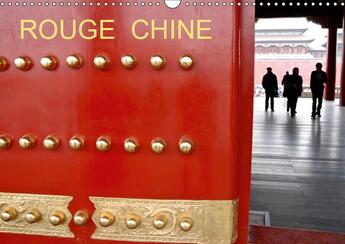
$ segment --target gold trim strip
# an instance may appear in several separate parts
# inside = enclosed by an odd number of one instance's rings
[[[146,242],[175,243],[219,244],[229,244],[236,241],[237,237],[237,222],[238,200],[213,201],[207,200],[203,201],[183,200],[161,200],[139,199],[126,199],[95,197],[90,197],[96,208],[92,218],[97,227],[91,238],[94,239],[123,241]],[[105,212],[112,214],[115,218],[114,223],[106,227],[102,227],[100,223],[100,215]],[[128,228],[126,224],[129,216],[137,216],[140,220],[140,224],[135,228]],[[154,227],[154,221],[159,216],[164,216],[166,225],[160,229]],[[192,225],[190,230],[182,230],[181,224],[185,218],[191,221]]]
[[[0,212],[2,213],[9,208],[15,209],[16,214],[16,218],[9,221],[5,221],[0,217],[0,232],[22,234],[36,235],[71,238],[75,236],[71,231],[68,225],[72,218],[72,216],[68,209],[69,202],[73,199],[69,196],[46,195],[28,194],[4,193],[0,192]],[[49,217],[57,211],[64,214],[64,222],[59,225],[52,225],[49,221]],[[25,219],[25,215],[33,209],[38,210],[40,214],[40,217],[38,221],[33,223],[28,223]]]

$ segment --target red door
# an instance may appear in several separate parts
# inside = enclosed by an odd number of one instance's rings
[[[253,7],[224,5],[210,0],[211,5],[183,1],[179,7],[171,10],[161,1],[114,1],[78,2],[29,1],[25,4],[7,1],[0,5],[0,148],[0,243],[7,243],[121,243],[129,242],[170,243],[246,243],[247,235],[250,175],[253,73]]]

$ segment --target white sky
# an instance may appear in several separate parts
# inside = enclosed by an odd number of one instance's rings
[[[302,28],[308,28],[304,35],[313,39],[315,39],[311,44],[310,46],[315,48],[319,48],[320,47],[326,42],[327,42],[327,36],[328,30],[326,29],[321,28],[321,26],[312,22],[307,21],[306,18],[273,18],[271,19],[259,19],[255,26],[256,29],[274,29],[281,28],[285,29]]]

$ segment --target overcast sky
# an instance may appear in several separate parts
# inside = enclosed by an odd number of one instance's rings
[[[259,19],[259,20],[256,24],[256,29],[277,29],[282,28],[286,29],[301,28],[305,28],[309,29],[305,32],[305,36],[309,37],[316,40],[310,45],[313,47],[317,47],[315,48],[322,46],[327,40],[327,33],[328,33],[327,29],[325,29],[321,28],[321,26],[312,22],[307,21],[306,18],[275,18],[271,19]]]

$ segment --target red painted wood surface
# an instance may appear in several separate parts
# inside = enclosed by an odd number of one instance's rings
[[[252,20],[255,16],[251,8],[246,7],[242,7],[240,19],[241,20],[240,37],[240,47],[241,58],[240,73],[241,78],[240,79],[238,97],[239,102],[238,115],[239,124],[243,126],[238,133],[239,141],[238,147],[239,153],[239,166],[238,170],[240,186],[239,187],[239,197],[240,201],[239,212],[239,226],[238,233],[239,231],[238,243],[247,243],[248,227],[248,215],[250,202],[246,199],[250,199],[251,169],[251,146],[249,144],[249,138],[252,138],[252,134],[253,114],[248,111],[253,111],[253,83],[254,51],[254,45],[248,40],[254,40],[254,23]]]
[[[297,229],[279,228],[275,227],[255,226],[250,226],[250,232],[249,243],[252,244],[305,244],[345,244],[345,234],[334,233],[315,231],[301,230]]]
[[[337,39],[337,30],[336,21],[335,19],[330,17],[329,20],[330,24],[328,32],[328,36],[327,55],[327,71],[326,69],[328,81],[326,85],[325,92],[325,99],[331,101],[335,100],[335,95],[336,73],[336,61]]]
[[[125,198],[220,200],[240,198],[239,233],[239,243],[246,243],[247,236],[251,150],[253,66],[253,30],[254,16],[252,7],[182,7],[172,10],[163,6],[139,7],[13,7],[0,7],[0,55],[12,60],[25,54],[34,60],[34,68],[27,72],[21,72],[12,65],[9,70],[0,73],[0,134],[8,134],[16,140],[11,149],[0,151],[0,192],[67,195],[73,197],[70,207],[71,212],[86,208],[92,212],[93,206],[87,197],[94,196]],[[19,21],[23,18],[31,18],[37,21],[45,19],[64,19],[66,23],[74,19],[115,19],[116,25],[115,32],[116,40],[97,40],[87,41],[79,38],[72,41],[58,40],[19,40]],[[212,40],[136,40],[130,35],[131,23],[138,18],[150,20],[154,18],[158,23],[164,19],[212,19]],[[0,241],[6,243],[108,243],[89,239],[95,227],[91,221],[87,226],[81,227],[70,225],[77,238],[63,239],[24,235],[0,234]],[[178,152],[177,143],[183,135],[189,135],[194,141],[196,146],[192,155],[183,155]],[[52,54],[60,60],[58,69],[51,72],[43,70],[39,64],[40,57]],[[21,150],[17,143],[19,137],[30,132],[37,137],[37,146],[32,150]],[[162,155],[154,155],[149,148],[150,142],[154,137],[164,137],[168,144],[167,151]],[[77,133],[86,136],[86,146],[83,151],[77,152],[68,149],[68,140]],[[122,147],[124,139],[133,135],[140,141],[140,151],[133,155],[126,154]],[[80,54],[86,61],[80,70],[72,70],[65,65],[64,60],[70,54]],[[92,60],[98,54],[107,55],[113,62],[108,70],[100,71],[93,67]],[[112,149],[107,153],[98,152],[95,147],[95,140],[102,135],[109,135],[112,140]],[[49,134],[56,134],[62,142],[57,151],[48,151],[43,148],[42,141]],[[133,54],[138,58],[138,66],[133,70],[126,70],[120,66],[120,56],[128,53]],[[154,71],[148,61],[153,54],[158,54],[167,58],[167,67],[161,71]],[[195,67],[190,71],[183,71],[178,65],[178,57],[189,53],[195,61]]]

